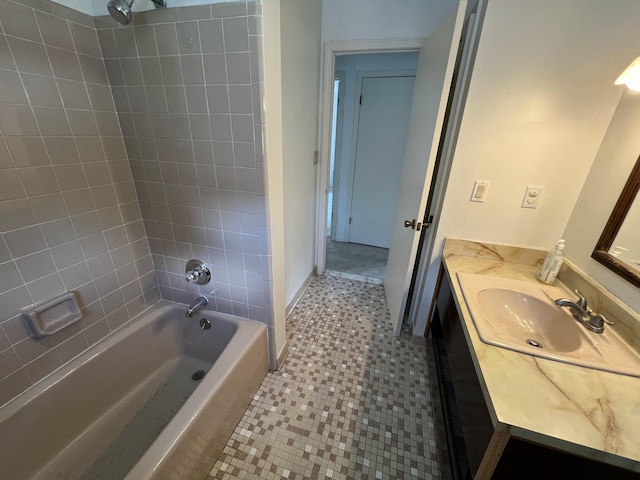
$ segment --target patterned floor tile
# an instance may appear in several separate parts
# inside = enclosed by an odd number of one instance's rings
[[[409,338],[393,336],[382,286],[327,276],[315,278],[287,321],[290,352],[281,369],[268,374],[211,472],[210,479],[307,479],[326,478],[339,479],[442,478],[446,472],[438,456],[431,388],[437,388],[428,373],[426,348],[410,344]]]

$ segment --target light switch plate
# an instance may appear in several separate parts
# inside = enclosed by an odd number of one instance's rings
[[[484,203],[486,198],[489,187],[490,181],[483,181],[475,180],[472,194],[470,200],[471,202],[475,202]]]
[[[540,202],[544,188],[545,187],[539,186],[527,186],[527,187],[522,203],[521,207],[533,209],[537,208]]]

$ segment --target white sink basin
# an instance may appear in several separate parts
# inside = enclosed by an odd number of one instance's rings
[[[553,299],[574,297],[568,292],[559,287],[484,275],[459,273],[458,277],[464,297],[481,340],[485,343],[536,356],[592,368],[640,377],[640,356],[634,351],[607,325],[603,334],[591,333],[579,324],[568,311],[555,305]]]

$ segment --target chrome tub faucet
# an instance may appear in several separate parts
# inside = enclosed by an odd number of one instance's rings
[[[208,300],[205,296],[200,296],[190,305],[186,306],[185,317],[191,318],[195,312],[203,308],[208,305]]]

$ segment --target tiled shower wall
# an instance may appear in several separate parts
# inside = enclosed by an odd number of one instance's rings
[[[201,294],[207,295],[215,310],[266,323],[268,327],[273,366],[275,334],[272,319],[268,235],[262,142],[259,60],[261,41],[260,3],[245,1],[135,13],[132,26],[121,26],[108,16],[95,18],[101,46],[122,129],[163,298],[187,304]],[[190,258],[197,258],[212,266],[213,284],[198,287],[185,281],[185,265]]]
[[[135,188],[96,32],[92,18],[48,1],[34,0],[0,0],[0,235],[0,404],[10,399],[135,316],[160,298]],[[45,301],[65,291],[77,291],[85,317],[74,325],[41,340],[31,338],[18,313],[23,307]]]

